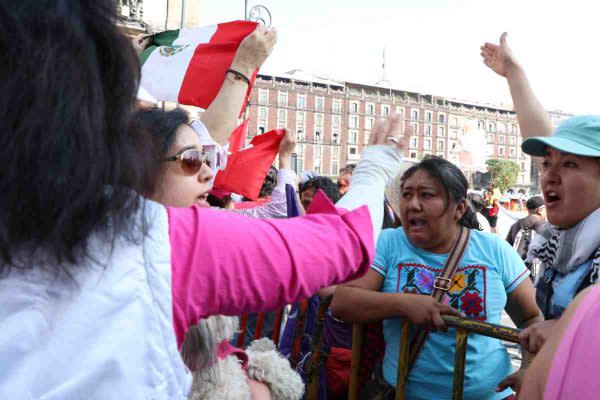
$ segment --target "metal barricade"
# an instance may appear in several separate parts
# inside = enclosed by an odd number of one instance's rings
[[[512,343],[519,344],[518,334],[521,330],[500,325],[449,316],[441,316],[448,327],[456,328],[456,344],[452,396],[452,400],[459,400],[463,399],[464,380],[468,335],[474,333]],[[402,333],[400,337],[400,347],[398,365],[398,374],[395,400],[406,400],[406,385],[408,376],[410,324],[407,320],[402,320]],[[351,367],[349,400],[357,400],[359,395],[358,376],[360,361],[360,349],[363,339],[363,332],[361,324],[354,324],[353,334],[352,362]],[[530,357],[522,359],[527,367],[531,361]]]

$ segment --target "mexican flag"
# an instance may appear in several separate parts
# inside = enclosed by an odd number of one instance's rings
[[[230,67],[242,40],[256,29],[257,23],[245,21],[235,21],[226,23],[195,28],[165,31],[154,35],[152,43],[141,55],[141,62],[142,66],[140,87],[158,101],[171,101],[207,109],[218,93],[224,81],[226,72]],[[248,89],[246,101],[250,93],[257,71],[251,77],[251,84]]]

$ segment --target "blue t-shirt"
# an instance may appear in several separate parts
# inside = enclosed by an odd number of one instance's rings
[[[508,294],[530,275],[522,260],[513,248],[496,235],[472,230],[470,242],[444,301],[473,319],[499,324]],[[384,230],[378,240],[375,258],[372,268],[384,276],[382,291],[386,293],[411,293],[431,295],[434,278],[442,271],[447,255],[434,254],[417,248],[410,243],[402,228]],[[455,329],[450,329],[445,333],[431,333],[409,375],[407,387],[407,399],[451,399],[455,348]],[[464,390],[464,398],[468,400],[501,399],[510,395],[512,391],[508,389],[500,393],[494,392],[497,386],[512,370],[509,356],[501,341],[470,333],[468,340]],[[394,386],[397,382],[397,366],[401,327],[400,318],[384,320],[383,327],[386,349],[383,364],[383,376],[388,383]]]

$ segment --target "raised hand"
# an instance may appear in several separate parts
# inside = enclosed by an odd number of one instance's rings
[[[140,56],[141,54],[148,46],[152,41],[152,39],[150,35],[146,34],[137,34],[132,40],[132,44],[135,50],[137,55]]]
[[[486,42],[481,48],[481,55],[483,59],[483,63],[499,75],[505,77],[511,71],[509,70],[520,67],[510,48],[508,47],[506,37],[507,39],[507,33],[503,32],[500,38],[499,44],[488,43]]]
[[[369,138],[369,145],[389,145],[403,150],[406,148],[410,132],[405,132],[402,128],[402,114],[392,113],[384,120],[377,121],[373,127],[372,132]]]
[[[277,41],[277,32],[274,27],[268,31],[263,25],[258,25],[256,29],[242,41],[237,51],[234,59],[231,68],[250,76],[255,69],[259,69],[271,53]]]
[[[296,145],[296,138],[292,131],[286,128],[286,132],[280,143],[279,150],[279,168],[289,168],[291,161],[291,156],[295,149]]]

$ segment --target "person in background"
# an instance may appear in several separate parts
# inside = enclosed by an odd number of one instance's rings
[[[479,223],[481,230],[485,232],[491,232],[491,228],[489,223],[486,217],[481,213],[484,208],[484,198],[477,193],[472,192],[468,194],[468,198],[476,213],[477,219]]]
[[[483,197],[484,203],[484,208],[482,209],[482,213],[486,218],[488,222],[492,233],[497,233],[497,225],[499,210],[499,200],[494,194],[494,189],[490,186],[484,193]]]
[[[541,233],[545,223],[546,213],[543,196],[534,196],[527,200],[526,205],[528,212],[528,216],[519,220],[512,225],[507,235],[506,240],[517,252],[524,261],[531,273],[530,277],[534,282],[537,275],[537,268],[534,268],[534,261],[532,255],[529,251],[531,243],[534,241],[536,235]]]
[[[340,197],[344,195],[347,191],[349,187],[351,178],[354,170],[357,164],[348,164],[341,169],[340,169],[338,178],[337,183],[340,195]]]
[[[542,348],[549,338],[556,334],[561,324],[559,320],[576,295],[597,282],[600,268],[600,170],[600,116],[590,115],[571,117],[555,129],[544,109],[532,90],[525,72],[508,46],[506,38],[508,34],[502,33],[499,44],[485,43],[481,49],[484,64],[507,80],[524,140],[522,147],[524,153],[533,156],[541,171],[540,183],[545,202],[547,217],[552,232],[544,243],[532,253],[542,263],[536,290],[537,301],[546,320],[531,326],[520,334],[521,344],[534,354]],[[548,380],[548,352],[541,362],[536,358],[534,365],[547,370],[536,386],[537,394],[531,385],[524,392],[523,398],[531,399],[542,398],[544,388],[560,389],[561,376],[555,383]],[[596,327],[590,327],[591,321],[583,320],[579,324],[597,332]],[[587,317],[594,317],[594,313],[586,313]]]
[[[299,191],[300,201],[304,209],[308,210],[313,199],[318,190],[322,190],[331,201],[335,203],[340,199],[340,195],[337,186],[330,178],[319,176],[310,179],[304,183],[299,184]]]

